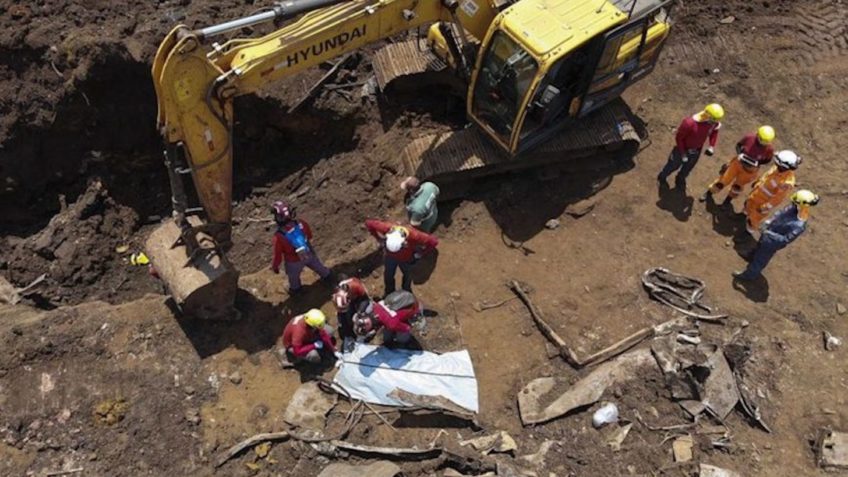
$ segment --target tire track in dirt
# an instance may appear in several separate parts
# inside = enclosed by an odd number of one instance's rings
[[[795,12],[799,20],[796,24],[797,32],[797,47],[804,52],[803,58],[811,65],[823,59],[848,54],[848,5],[839,1],[830,0],[824,1],[800,2]]]

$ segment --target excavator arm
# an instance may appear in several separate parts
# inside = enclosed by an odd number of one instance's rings
[[[299,2],[284,2],[256,15],[200,30],[192,30],[181,24],[166,35],[157,52],[152,71],[158,102],[157,125],[167,145],[166,159],[173,196],[175,222],[162,225],[148,240],[147,249],[161,277],[184,312],[203,317],[221,318],[221,313],[213,310],[234,299],[237,277],[220,248],[230,242],[232,207],[232,147],[233,97],[255,92],[265,85],[401,32],[436,21],[451,21],[482,39],[497,11],[494,6],[469,0],[475,8],[460,8],[458,0],[303,0]],[[213,36],[272,19],[291,17],[309,11],[296,21],[265,36],[253,39],[232,39],[222,44],[212,43]],[[207,220],[205,224],[186,217],[187,202],[180,175],[189,172]]]

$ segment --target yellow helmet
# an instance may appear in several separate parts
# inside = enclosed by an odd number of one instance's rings
[[[757,131],[757,136],[760,143],[765,144],[770,144],[774,139],[776,135],[774,128],[768,125],[762,125]]]
[[[321,310],[315,309],[310,309],[305,315],[305,321],[310,327],[315,328],[321,328],[325,325],[326,319],[325,315]]]
[[[818,195],[809,190],[804,189],[794,192],[791,196],[791,201],[798,205],[805,205],[814,206],[819,202],[820,198]]]
[[[712,120],[717,121],[721,120],[725,114],[723,107],[719,104],[715,103],[711,103],[705,107],[704,111]]]
[[[130,263],[137,266],[150,264],[149,258],[142,252],[138,253],[133,253],[130,258]]]

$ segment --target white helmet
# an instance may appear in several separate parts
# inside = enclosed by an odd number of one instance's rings
[[[802,158],[794,152],[790,150],[783,150],[778,152],[775,156],[774,160],[777,165],[781,167],[794,170],[798,168],[799,164],[802,162]]]
[[[388,251],[394,253],[399,251],[403,246],[405,242],[406,238],[401,230],[395,229],[386,234],[386,247]]]

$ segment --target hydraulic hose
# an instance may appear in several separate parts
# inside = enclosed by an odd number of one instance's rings
[[[290,18],[299,14],[335,4],[342,3],[349,0],[291,0],[283,2],[279,2],[266,10],[256,14],[219,24],[203,28],[195,32],[198,37],[202,39],[240,29],[246,27],[270,21],[279,18]]]

